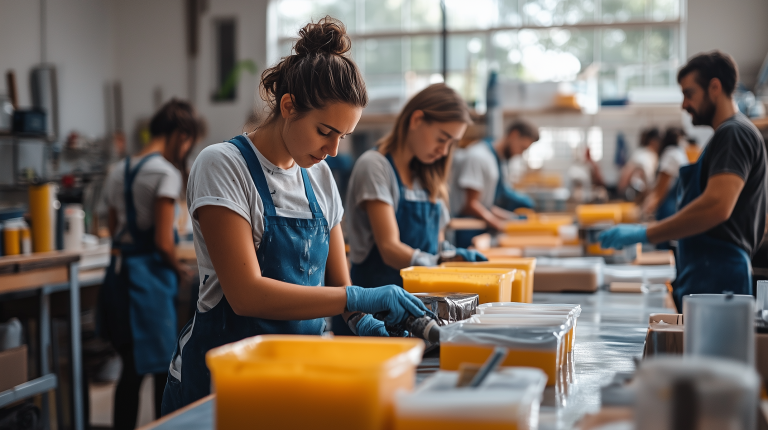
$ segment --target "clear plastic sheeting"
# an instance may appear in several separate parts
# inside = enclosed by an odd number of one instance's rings
[[[672,281],[676,275],[675,267],[670,265],[650,266],[622,265],[606,265],[603,269],[604,283],[609,285],[613,282],[633,282],[647,284],[662,284]]]
[[[395,400],[396,419],[395,430],[421,430],[425,428],[456,428],[457,425],[478,430],[505,428],[516,429],[535,429],[538,425],[539,408],[547,378],[541,370],[532,368],[504,368],[489,375],[479,388],[457,387],[460,372],[438,371],[426,380],[412,393],[399,393]]]
[[[605,284],[603,270],[606,266],[604,258],[600,257],[561,258],[557,258],[537,257],[537,272],[542,272],[553,271],[553,269],[570,269],[579,272],[593,273],[597,279],[597,287]]]
[[[468,319],[475,314],[479,301],[479,297],[477,294],[461,293],[418,293],[413,294],[420,299],[428,309],[438,316],[440,325],[444,325]]]

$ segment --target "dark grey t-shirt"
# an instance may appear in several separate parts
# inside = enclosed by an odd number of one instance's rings
[[[747,117],[738,113],[721,124],[708,144],[702,160],[701,183],[702,191],[706,187],[709,177],[723,173],[735,174],[744,180],[745,184],[730,218],[707,232],[710,236],[733,243],[741,247],[751,256],[758,247],[763,237],[765,222],[768,187],[768,179],[766,175],[766,150],[764,141],[758,130]]]

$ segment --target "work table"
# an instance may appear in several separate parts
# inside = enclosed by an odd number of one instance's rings
[[[616,372],[632,372],[635,368],[634,359],[641,357],[650,313],[669,313],[670,309],[649,307],[644,304],[644,294],[613,293],[602,290],[591,294],[534,293],[534,303],[564,303],[581,304],[582,312],[578,324],[569,384],[546,388],[541,406],[539,430],[570,429],[587,413],[595,413],[601,408],[600,388],[609,383]],[[214,430],[214,412],[215,396],[211,395],[167,417],[142,428],[144,430]],[[427,355],[417,369],[417,382],[421,381],[439,368],[439,358]]]

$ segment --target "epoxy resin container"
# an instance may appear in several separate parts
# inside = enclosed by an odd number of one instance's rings
[[[515,300],[515,289],[513,286],[513,297],[511,301],[516,302],[531,303],[533,298],[534,274],[536,266],[536,258],[510,258],[484,262],[449,262],[442,265],[444,267],[467,267],[490,268],[514,269],[521,273],[523,280],[523,292],[520,300]]]
[[[326,338],[317,336],[281,335],[264,335],[250,338],[211,350],[206,355],[206,362],[211,371],[213,389],[216,394],[216,428],[220,430],[251,428],[361,429],[370,430],[390,429],[393,424],[393,404],[395,392],[399,390],[411,391],[414,387],[416,367],[420,361],[424,350],[424,341],[411,338],[378,338],[348,337]]]
[[[480,304],[490,302],[511,301],[512,293],[512,284],[515,278],[516,269],[508,269],[450,267],[424,267],[416,266],[400,270],[404,285],[404,289],[411,293],[431,293],[442,292],[469,293],[478,294]]]
[[[488,318],[488,316],[475,315],[469,321],[450,325],[441,329],[440,368],[444,370],[458,370],[461,363],[482,364],[488,359],[495,347],[504,347],[510,351],[501,366],[515,366],[534,367],[542,370],[548,376],[547,385],[554,386],[557,381],[557,371],[564,362],[565,356],[563,345],[566,333],[571,329],[566,324],[566,318],[513,318],[502,315],[489,317],[503,317],[501,318]]]
[[[459,372],[439,371],[429,378],[413,393],[398,393],[395,401],[396,415],[395,430],[496,430],[501,429],[510,430],[535,429],[538,425],[538,412],[547,377],[540,369],[520,368],[504,368],[489,375],[479,388],[457,387]]]
[[[522,317],[537,316],[545,316],[566,317],[566,323],[570,328],[565,337],[565,343],[566,352],[572,352],[575,342],[575,335],[578,318],[581,313],[581,305],[567,304],[526,304],[507,302],[501,302],[499,303],[489,303],[478,306],[477,311],[477,315],[502,315]]]

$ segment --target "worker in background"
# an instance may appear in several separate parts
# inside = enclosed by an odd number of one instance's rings
[[[337,154],[339,142],[353,131],[367,102],[366,88],[356,64],[345,55],[352,47],[344,25],[328,16],[301,29],[293,48],[295,54],[284,57],[277,65],[264,71],[261,80],[261,93],[271,110],[264,122],[252,132],[237,136],[230,141],[209,146],[201,152],[191,169],[187,192],[187,204],[193,220],[194,239],[201,281],[196,315],[182,330],[171,363],[162,405],[163,415],[208,395],[211,387],[210,372],[205,363],[205,353],[213,348],[260,334],[289,334],[322,335],[326,317],[343,314],[346,319],[354,313],[365,313],[358,322],[358,335],[387,335],[384,324],[370,314],[387,311],[386,323],[399,324],[410,315],[423,316],[426,310],[420,300],[394,285],[375,288],[351,287],[340,221],[343,214],[341,200],[331,172],[324,159]]]
[[[351,271],[351,280],[356,285],[371,287],[387,283],[403,285],[399,270],[411,266],[437,266],[441,260],[441,248],[450,245],[443,244],[444,230],[450,218],[448,207],[447,176],[453,150],[472,121],[466,103],[453,89],[442,83],[429,86],[411,98],[398,115],[393,130],[378,142],[377,147],[362,154],[353,168],[347,193]],[[460,248],[455,250],[460,259],[468,261],[485,260],[483,256],[475,251]],[[351,334],[339,316],[334,321],[334,334]]]
[[[649,128],[641,133],[640,145],[632,154],[629,160],[621,169],[617,186],[618,194],[630,200],[634,200],[637,194],[643,194],[650,190],[653,186],[659,159],[659,152],[661,145],[661,136],[658,128]]]
[[[154,115],[149,124],[150,141],[138,154],[120,161],[111,168],[104,184],[104,195],[108,211],[108,225],[113,241],[112,257],[99,299],[99,329],[102,336],[109,340],[121,357],[122,369],[114,397],[113,422],[116,429],[135,429],[139,404],[139,392],[143,376],[151,373],[154,377],[155,415],[159,417],[161,400],[166,381],[167,361],[173,351],[177,330],[175,300],[179,281],[190,278],[186,268],[175,257],[175,203],[182,191],[182,175],[179,169],[184,169],[187,156],[198,135],[197,120],[190,104],[184,101],[172,100],[166,104]]]
[[[530,197],[514,190],[509,186],[503,166],[510,158],[521,155],[540,137],[536,127],[525,121],[517,120],[508,128],[505,136],[495,142],[490,139],[483,139],[457,152],[453,164],[450,182],[451,186],[451,215],[456,216],[471,217],[484,220],[491,229],[503,230],[505,219],[499,211],[493,211],[494,206],[511,212],[519,208],[533,208],[534,202]],[[458,246],[468,246],[471,238],[457,230],[456,242]],[[478,233],[473,230],[472,235]]]
[[[766,194],[768,187],[766,172],[766,151],[763,139],[756,127],[736,108],[732,96],[738,77],[736,65],[730,56],[717,50],[693,57],[677,74],[684,98],[682,107],[691,114],[694,125],[709,125],[716,131],[696,164],[681,167],[679,175],[680,196],[677,213],[661,221],[647,225],[620,225],[602,233],[600,238],[603,248],[620,248],[642,242],[658,243],[678,239],[677,276],[673,284],[673,295],[679,310],[684,295],[695,293],[722,293],[729,290],[737,294],[752,294],[751,270],[750,259],[763,237],[766,214]]]
[[[675,213],[677,200],[677,180],[681,166],[690,165],[685,148],[688,144],[685,134],[681,128],[671,127],[665,133],[660,149],[660,160],[654,188],[645,198],[642,208],[645,215],[655,215],[655,220],[662,220]]]

